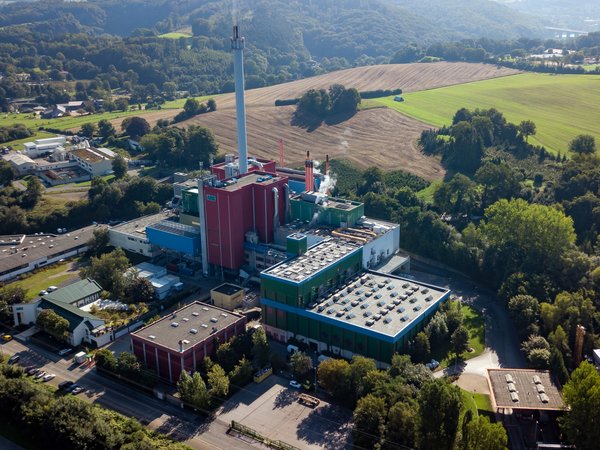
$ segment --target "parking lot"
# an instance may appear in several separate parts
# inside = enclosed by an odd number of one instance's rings
[[[322,400],[318,406],[314,408],[298,403],[299,390],[288,387],[289,381],[281,377],[272,375],[260,384],[252,383],[236,394],[219,409],[218,414],[220,420],[228,422],[234,420],[273,440],[279,440],[301,449],[342,449],[351,447],[350,427],[351,412],[342,408],[330,404]]]

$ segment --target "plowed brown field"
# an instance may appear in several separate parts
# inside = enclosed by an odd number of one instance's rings
[[[350,159],[362,167],[373,165],[386,169],[402,169],[430,180],[440,178],[446,173],[436,158],[424,156],[417,147],[415,142],[421,131],[428,126],[386,108],[361,111],[346,121],[335,125],[324,124],[312,131],[291,125],[294,107],[274,107],[274,100],[294,98],[311,88],[325,88],[337,83],[363,91],[369,90],[402,88],[404,92],[411,92],[509,75],[519,73],[514,70],[483,64],[441,62],[435,63],[372,66],[349,69],[278,85],[250,90],[246,94],[248,143],[250,155],[278,159],[278,139],[284,139],[286,165],[297,166],[303,161],[306,150],[310,150],[316,159],[324,159],[325,155]],[[236,148],[235,102],[233,94],[225,94],[217,97],[218,111],[195,117],[177,125],[182,126],[196,124],[211,128],[215,134],[222,153],[234,152]],[[164,110],[143,114],[152,125],[162,118],[172,119],[180,110]],[[120,119],[113,124],[120,127]]]

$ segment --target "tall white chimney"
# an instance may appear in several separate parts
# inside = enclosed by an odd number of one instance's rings
[[[231,46],[233,54],[236,102],[237,134],[238,154],[239,160],[238,162],[240,175],[247,173],[248,166],[247,159],[246,115],[245,108],[243,54],[245,44],[245,39],[239,35],[239,28],[236,24],[233,28],[233,35],[231,39]]]

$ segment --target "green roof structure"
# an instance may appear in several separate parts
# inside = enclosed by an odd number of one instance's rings
[[[95,320],[102,320],[90,313],[68,303],[63,302],[51,299],[46,296],[40,302],[39,308],[44,309],[51,309],[69,322],[69,331],[72,332],[84,319]]]
[[[46,294],[44,299],[50,300],[54,302],[65,303],[71,305],[83,299],[91,296],[95,294],[99,294],[102,290],[101,286],[96,281],[89,279],[84,279],[72,284],[56,290],[56,291]]]

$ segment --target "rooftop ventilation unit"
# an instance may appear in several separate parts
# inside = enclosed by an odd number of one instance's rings
[[[189,320],[189,318],[183,318],[181,319],[185,322],[188,322]]]
[[[432,295],[428,295],[425,299],[426,302],[430,302],[429,301],[433,300],[433,296]]]
[[[516,392],[512,392],[510,395],[512,402],[517,403],[515,402],[519,402],[519,397],[517,393]]]
[[[541,393],[545,393],[545,389],[543,385],[539,384],[536,385],[537,392],[541,394]]]
[[[218,319],[214,317],[210,319],[211,322],[216,323],[218,322]]]
[[[365,311],[363,314],[364,317],[370,317],[372,314],[372,312],[370,311]]]
[[[192,312],[192,315],[196,317],[200,315],[199,314],[198,312]]]
[[[369,307],[368,303],[364,303],[359,307],[362,309],[367,309]]]
[[[422,308],[422,306],[420,305],[418,305],[414,307],[413,310],[416,311],[420,311]]]
[[[208,328],[208,325],[206,324],[202,324],[200,325],[204,328]]]
[[[514,382],[513,378],[511,374],[507,374],[506,376],[505,374],[505,379],[507,383],[512,383]]]
[[[374,324],[374,320],[370,319],[371,320],[367,320],[366,323],[367,326],[372,326]]]
[[[346,318],[346,319],[351,320],[355,318],[357,316],[353,313],[351,313],[347,315]]]
[[[193,327],[190,331],[190,333],[195,334],[199,333],[198,332],[198,330],[194,328]]]
[[[429,289],[427,288],[423,288],[421,291],[422,294],[425,294],[429,292]]]
[[[327,314],[331,314],[335,313],[335,309],[331,308],[327,310]]]
[[[156,336],[154,335],[149,335],[148,338],[152,340],[156,339]]]
[[[547,394],[543,393],[541,394],[540,395],[540,399],[544,404],[548,403],[550,399],[549,398]]]
[[[228,317],[228,314],[224,313],[221,313],[221,316],[225,318]]]
[[[202,310],[207,311],[209,311],[209,308],[205,307],[202,307]]]
[[[514,383],[509,383],[508,382],[507,387],[510,393],[511,392],[517,392],[517,391],[516,387]]]
[[[394,284],[389,284],[387,287],[388,291],[389,290],[395,289],[393,288],[395,287]]]
[[[409,319],[408,315],[406,315],[404,316],[400,319],[402,322],[405,322],[409,320]]]
[[[171,325],[173,327],[178,327],[179,325],[179,323],[177,322],[172,322]]]
[[[183,342],[182,343],[185,345],[189,344],[190,342],[189,340],[185,339],[181,341]]]
[[[343,316],[344,315],[344,311],[342,310],[338,311],[337,310],[336,316],[339,317]]]
[[[377,315],[373,315],[375,316],[373,317],[375,321],[376,321],[380,320],[382,316],[379,314],[375,314]]]
[[[542,383],[540,377],[538,375],[534,375],[533,378],[533,382],[536,384],[540,384]]]

